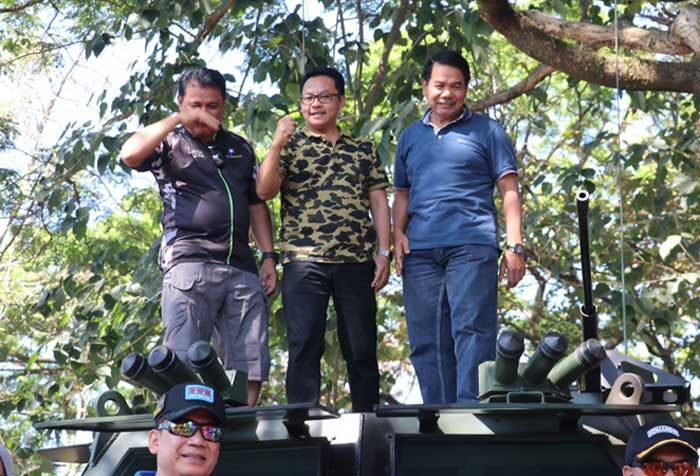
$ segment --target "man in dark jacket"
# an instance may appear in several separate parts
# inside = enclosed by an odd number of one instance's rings
[[[269,211],[255,193],[256,160],[252,148],[245,139],[222,128],[226,94],[224,77],[217,71],[203,68],[184,71],[179,79],[178,90],[179,111],[134,133],[121,148],[121,159],[125,164],[140,171],[151,171],[155,176],[163,202],[162,222],[164,233],[161,248],[161,267],[163,274],[162,315],[165,326],[164,342],[186,361],[187,350],[194,341],[212,339],[225,368],[246,371],[249,379],[248,403],[253,406],[258,398],[262,381],[267,379],[270,361],[267,337],[267,312],[264,294],[271,294],[276,286],[275,266],[277,257],[274,252]],[[254,256],[247,242],[250,228],[264,258],[259,278]]]

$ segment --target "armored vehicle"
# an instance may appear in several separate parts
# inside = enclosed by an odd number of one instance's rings
[[[143,356],[131,355],[121,364],[124,377],[161,394],[174,382],[198,378],[222,391],[231,406],[227,408],[227,425],[216,475],[263,476],[488,476],[514,473],[547,476],[620,475],[626,441],[632,429],[646,422],[667,420],[689,400],[689,384],[685,380],[601,346],[597,339],[597,315],[592,300],[588,235],[588,193],[577,193],[581,247],[584,303],[581,307],[583,340],[568,354],[566,338],[556,333],[545,334],[528,360],[522,359],[524,341],[517,333],[505,331],[498,337],[496,359],[480,366],[480,403],[471,405],[379,405],[372,413],[339,413],[319,405],[300,404],[250,408],[236,405],[245,401],[245,383],[243,377],[226,375],[206,342],[195,344],[188,356],[198,375],[181,363],[165,348],[155,348],[146,360]],[[41,429],[93,431],[95,436],[91,445],[41,450],[43,455],[56,461],[87,463],[84,476],[131,476],[142,470],[155,470],[155,458],[147,451],[147,432],[152,426],[152,414],[132,414],[125,400],[117,392],[108,392],[98,400],[98,414],[105,415],[105,402],[116,401],[120,410],[118,415],[68,421],[48,421],[36,426]]]

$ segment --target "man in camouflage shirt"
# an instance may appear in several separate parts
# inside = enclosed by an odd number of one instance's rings
[[[262,199],[271,199],[281,188],[282,218],[281,240],[284,253],[284,272],[282,293],[289,348],[289,358],[286,382],[288,403],[318,402],[320,390],[320,360],[323,353],[328,300],[332,296],[337,318],[337,329],[340,347],[347,364],[353,411],[369,411],[378,403],[379,377],[376,356],[376,293],[387,283],[389,272],[390,225],[386,189],[389,184],[373,144],[341,132],[337,125],[337,117],[344,104],[344,78],[334,68],[318,68],[305,73],[301,82],[301,111],[307,126],[299,131],[293,118],[285,117],[279,121],[273,141],[257,176],[257,194]]]

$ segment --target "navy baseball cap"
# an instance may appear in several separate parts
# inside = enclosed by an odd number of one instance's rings
[[[693,460],[697,462],[698,456],[695,440],[689,432],[681,427],[673,423],[655,423],[648,424],[636,429],[631,435],[626,450],[625,464],[629,466],[643,462],[651,453],[664,446],[673,444],[686,448]]]
[[[160,398],[154,413],[154,421],[160,421],[165,420],[174,421],[195,410],[203,410],[209,412],[217,421],[221,426],[226,422],[225,411],[225,407],[220,395],[212,387],[196,382],[178,383]]]

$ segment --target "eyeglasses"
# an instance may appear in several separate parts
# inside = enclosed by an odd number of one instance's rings
[[[667,462],[658,460],[648,460],[634,466],[641,467],[646,476],[665,476],[670,469],[675,476],[691,476],[696,468],[696,465],[688,461]]]
[[[331,102],[335,98],[340,96],[339,94],[327,93],[322,93],[317,95],[308,94],[310,95],[305,95],[301,97],[301,102],[306,105],[311,105],[316,98],[322,104],[326,104]]]
[[[203,438],[208,441],[215,442],[220,442],[223,437],[223,429],[222,427],[205,424],[200,424],[190,421],[179,423],[168,421],[162,421],[157,427],[158,430],[166,430],[173,435],[188,438],[192,437],[199,429]]]

